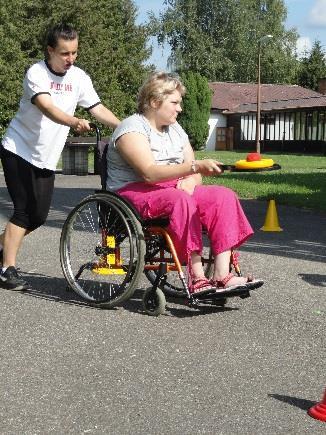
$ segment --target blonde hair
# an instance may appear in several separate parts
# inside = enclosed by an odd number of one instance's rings
[[[138,113],[143,113],[147,111],[151,106],[151,101],[153,100],[157,101],[161,104],[167,96],[171,94],[177,89],[183,97],[186,91],[184,86],[177,75],[170,74],[163,72],[157,72],[152,74],[148,78],[143,84],[139,91],[138,98]]]

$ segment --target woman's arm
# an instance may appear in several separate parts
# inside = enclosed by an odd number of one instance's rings
[[[188,159],[181,164],[165,165],[158,165],[155,161],[147,138],[143,135],[139,133],[126,133],[117,140],[117,147],[121,155],[127,162],[142,178],[145,182],[152,183],[171,179],[175,179],[185,177],[199,173],[206,175],[220,174],[222,172],[218,165],[218,163],[211,159],[199,160]]]
[[[35,98],[34,103],[43,114],[56,123],[68,126],[74,129],[77,133],[81,133],[90,130],[89,121],[85,119],[75,117],[66,113],[54,105],[51,96],[47,94],[40,94]],[[101,104],[98,105],[88,111],[99,121],[113,128],[115,128],[120,122],[111,111]]]
[[[193,174],[189,176],[182,178],[178,184],[178,188],[179,188],[186,191],[191,194],[193,191],[195,186],[198,185],[202,184],[202,177],[200,173],[196,173],[198,174]],[[187,142],[184,148],[184,161],[187,162],[193,162],[195,161],[195,157],[193,149],[190,144],[191,143]]]
[[[120,121],[111,111],[102,104],[98,104],[88,111],[98,120],[98,121],[110,127],[115,128],[116,128]]]
[[[54,105],[51,96],[47,94],[40,94],[34,99],[34,103],[41,112],[50,119],[54,122],[63,125],[73,128],[77,133],[81,133],[90,130],[89,123],[87,120],[75,117],[66,113]]]

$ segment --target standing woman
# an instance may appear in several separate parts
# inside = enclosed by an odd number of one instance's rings
[[[200,294],[214,291],[221,292],[245,288],[252,289],[262,285],[263,281],[245,277],[238,277],[229,272],[231,249],[239,246],[254,233],[233,190],[219,186],[203,186],[201,175],[221,175],[220,162],[210,159],[196,160],[187,135],[177,121],[177,117],[181,110],[181,104],[185,89],[179,79],[165,73],[155,73],[150,76],[140,90],[138,100],[138,113],[124,120],[114,132],[108,151],[108,172],[107,189],[115,191],[132,203],[144,219],[163,217],[169,217],[168,230],[174,243],[180,261],[187,263],[190,276],[190,292]],[[214,258],[214,273],[211,281],[205,277],[201,257],[203,247],[202,234],[202,227],[206,227]]]
[[[61,24],[54,27],[49,31],[46,43],[46,54],[45,59],[31,66],[27,72],[23,84],[24,89],[19,109],[9,126],[0,146],[0,154],[7,187],[14,206],[14,212],[7,225],[4,234],[0,234],[0,259],[3,263],[0,273],[0,287],[15,290],[23,290],[29,287],[28,283],[16,272],[16,257],[24,236],[45,223],[50,207],[54,185],[55,170],[70,128],[80,133],[90,130],[89,121],[73,116],[77,105],[86,109],[100,122],[114,128],[118,125],[119,121],[112,112],[102,105],[89,76],[82,70],[74,65],[78,49],[78,36],[76,30],[69,25]]]

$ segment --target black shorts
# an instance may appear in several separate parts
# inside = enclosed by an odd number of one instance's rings
[[[17,155],[4,149],[1,144],[0,149],[0,155],[7,187],[10,196],[13,202],[14,208],[14,212],[9,221],[14,224],[27,230],[32,231],[39,227],[45,222],[49,212],[53,193],[55,175],[54,171],[46,169],[41,169],[36,167]]]

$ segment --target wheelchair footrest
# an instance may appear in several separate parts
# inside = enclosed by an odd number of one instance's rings
[[[245,298],[250,297],[250,293],[247,287],[243,286],[232,290],[225,289],[225,291],[223,291],[208,293],[200,295],[193,295],[193,298],[194,297],[200,301],[203,300],[212,300],[228,298],[232,297],[236,297]]]

